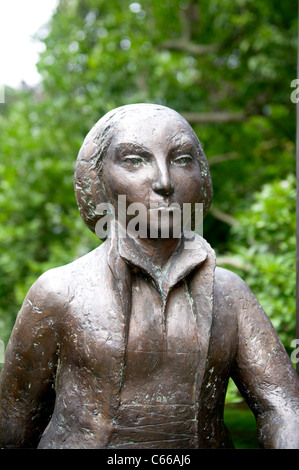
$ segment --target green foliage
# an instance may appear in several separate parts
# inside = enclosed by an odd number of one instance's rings
[[[296,304],[295,300],[296,282],[296,180],[294,175],[290,175],[282,180],[276,180],[269,184],[264,185],[259,192],[255,193],[252,206],[235,215],[239,223],[232,229],[233,242],[231,242],[231,260],[235,259],[241,267],[238,272],[251,288],[270,318],[272,323],[289,352],[291,341],[296,337],[296,316],[295,312]]]
[[[237,405],[230,405],[225,408],[224,413],[224,420],[227,427],[231,435],[234,445],[236,449],[258,449],[260,448],[257,437],[257,429],[256,422],[254,416],[248,407],[244,403]]]

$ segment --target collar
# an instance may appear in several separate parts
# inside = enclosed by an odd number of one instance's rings
[[[117,238],[114,231],[111,240],[111,245],[108,259],[110,267],[119,281],[119,263],[120,259],[126,262],[129,266],[138,268],[150,276],[161,295],[164,302],[165,302],[171,289],[180,281],[182,280],[196,268],[200,266],[205,261],[208,256],[202,237],[191,232],[187,232],[182,236],[177,250],[170,258],[163,268],[157,268],[151,261],[141,250],[134,238],[127,236],[123,238]]]

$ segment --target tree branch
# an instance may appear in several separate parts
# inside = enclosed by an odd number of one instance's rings
[[[215,44],[197,44],[190,41],[187,41],[183,39],[176,40],[172,40],[166,41],[162,43],[158,46],[159,49],[168,50],[175,50],[190,53],[188,54],[201,55],[208,54],[216,52],[219,48],[219,46]]]
[[[181,36],[179,39],[175,39],[167,40],[161,43],[158,47],[159,49],[174,50],[184,52],[195,55],[199,55],[208,54],[215,52],[219,49],[219,46],[215,44],[198,44],[192,41],[192,33],[195,26],[198,30],[199,11],[199,7],[196,0],[194,1],[189,1],[189,4],[185,7],[181,9],[179,14],[182,26]]]
[[[182,41],[187,41],[189,42],[191,38],[191,34],[192,26],[189,15],[187,14],[186,10],[180,10],[180,17],[182,25],[182,35],[181,37]]]
[[[251,271],[252,266],[248,263],[244,263],[241,259],[235,257],[225,256],[217,256],[217,265],[220,266],[231,266],[234,268],[243,270],[247,272]]]
[[[216,155],[215,155],[209,158],[208,161],[209,166],[213,166],[213,165],[227,161],[232,160],[239,158],[239,154],[236,152],[232,152],[228,153]]]
[[[231,226],[234,226],[238,224],[237,220],[235,218],[228,214],[223,212],[216,208],[212,206],[209,211],[215,218]]]
[[[240,122],[245,121],[249,114],[244,111],[237,112],[221,111],[214,112],[203,113],[199,112],[179,112],[188,122],[192,122],[193,124],[202,123],[221,123],[236,122]]]

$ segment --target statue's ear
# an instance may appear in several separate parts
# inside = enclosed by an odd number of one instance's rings
[[[207,164],[204,169],[204,174],[202,177],[203,184],[202,185],[202,192],[201,199],[202,200],[198,201],[203,203],[203,218],[206,215],[212,203],[213,195],[213,189],[212,182],[209,169],[208,164]]]
[[[101,179],[101,169],[99,164],[103,159],[110,142],[108,135],[113,134],[110,132],[113,125],[113,117],[123,108],[120,107],[110,111],[100,118],[86,136],[78,154],[75,167],[74,182],[74,187],[77,203],[81,217],[89,229],[95,233],[95,226],[102,215],[96,214],[96,209],[99,204],[108,202]]]
[[[213,188],[211,176],[207,158],[206,157],[203,148],[198,140],[199,157],[199,162],[201,178],[201,190],[200,197],[198,202],[203,204],[203,218],[206,215],[211,205],[213,198]]]
[[[80,215],[87,226],[91,231],[95,232],[95,227],[97,222],[101,216],[95,212],[97,205],[107,201],[100,178],[99,169],[97,168],[98,150],[90,135],[88,134],[79,152],[76,163],[74,178],[74,186],[75,194]]]

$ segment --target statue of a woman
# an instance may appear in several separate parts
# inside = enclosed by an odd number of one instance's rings
[[[17,319],[7,348],[1,377],[0,442],[2,447],[77,448],[220,448],[233,446],[223,420],[224,402],[228,381],[231,376],[256,417],[260,446],[270,448],[299,448],[299,379],[270,321],[245,283],[235,273],[216,267],[215,252],[200,235],[194,234],[192,249],[188,248],[183,227],[179,237],[174,235],[173,213],[169,206],[201,203],[206,214],[212,199],[212,186],[206,158],[197,137],[187,122],[173,110],[159,105],[139,104],[117,108],[99,120],[87,136],[78,156],[75,175],[75,189],[80,213],[89,228],[95,231],[99,217],[97,207],[102,204],[115,208],[115,217],[106,240],[95,250],[65,266],[53,269],[42,275],[29,290]],[[138,204],[145,208],[145,237],[135,237],[126,229],[134,214],[128,210],[131,204]],[[169,237],[162,237],[159,222],[156,236],[151,236],[150,225],[154,205],[169,216]],[[125,196],[125,214],[119,214],[119,198]]]

